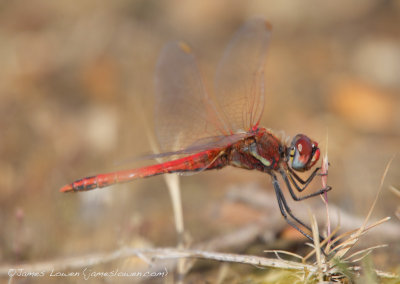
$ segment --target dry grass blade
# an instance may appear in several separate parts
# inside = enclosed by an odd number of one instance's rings
[[[399,277],[400,276],[393,273],[387,272],[386,272],[378,270],[375,270],[375,272],[380,278],[393,279],[398,279]]]
[[[291,252],[280,250],[264,250],[265,253],[273,253],[280,259],[281,259],[279,255],[279,254],[283,254],[287,255],[300,259],[304,258],[303,257],[297,254]]]
[[[359,241],[360,237],[366,233],[369,230],[389,220],[389,217],[384,218],[376,222],[375,221],[372,225],[366,226],[371,216],[377,202],[380,193],[383,187],[383,183],[387,174],[389,168],[395,156],[393,156],[389,161],[386,166],[383,174],[381,180],[379,188],[375,198],[361,227],[355,230],[344,233],[340,235],[333,240],[333,244],[340,240],[345,239],[345,240],[331,250],[335,252],[334,258],[330,261],[331,267],[329,272],[332,276],[339,277],[337,280],[343,277],[348,278],[348,277],[352,278],[352,271],[357,271],[357,266],[347,267],[347,263],[354,263],[359,261],[363,259],[375,249],[378,248],[385,247],[385,245],[380,245],[372,247],[356,252],[349,256],[345,258],[344,257],[348,252]],[[392,277],[394,275],[383,274],[379,274]],[[315,243],[316,247],[319,243]],[[318,259],[318,252],[317,254],[317,261]]]
[[[384,181],[385,179],[391,164],[395,157],[395,155],[393,155],[389,161],[386,166],[383,174],[381,178],[380,185],[378,191],[371,207],[365,219],[363,224],[360,228],[359,231],[365,230],[364,229],[376,205],[379,195],[382,190]]]
[[[318,271],[318,277],[319,283],[322,283],[323,281],[324,264],[322,263],[321,252],[321,248],[320,244],[319,235],[318,225],[315,217],[316,216],[310,213],[311,219],[311,227],[313,236],[314,244],[316,255]]]
[[[357,262],[361,260],[371,253],[374,249],[387,247],[386,243],[381,245],[379,245],[367,248],[363,250],[358,251],[343,259],[346,261],[351,262]],[[350,260],[356,256],[359,256],[360,254],[361,256],[353,260]]]
[[[396,196],[400,198],[400,189],[397,188],[391,185],[390,184],[389,188]]]
[[[303,263],[315,253],[316,255],[316,265],[317,269],[315,270],[318,274],[318,278],[321,284],[324,277],[328,278],[332,280],[338,281],[344,278],[351,279],[358,275],[361,268],[357,266],[349,266],[349,263],[355,263],[363,259],[375,249],[384,247],[387,245],[379,245],[356,252],[346,258],[338,257],[338,255],[343,256],[347,253],[350,248],[352,248],[362,235],[373,228],[386,222],[391,218],[388,217],[384,218],[368,226],[364,225],[363,230],[357,229],[341,234],[333,240],[333,244],[345,238],[343,242],[330,250],[324,251],[328,254],[331,252],[336,252],[333,258],[327,263],[322,262],[321,247],[327,243],[328,238],[322,242],[318,242],[318,227],[316,222],[315,215],[312,215],[311,225],[314,239],[314,249],[307,256],[303,258]],[[379,277],[395,278],[397,276],[393,274],[380,273]],[[335,232],[331,233],[334,234],[337,232],[338,228],[336,228]],[[375,272],[378,276],[378,271]]]
[[[178,233],[179,239],[178,246],[182,246],[182,240],[184,232],[184,225],[183,220],[182,205],[180,191],[179,176],[174,174],[170,175],[163,175],[165,181],[169,190],[171,198],[173,208],[175,224],[177,233]],[[151,147],[154,153],[160,153],[160,150],[156,141],[154,137],[148,129],[150,127],[145,127],[147,136]],[[163,159],[157,158],[157,162],[161,163]]]
[[[182,205],[180,184],[179,180],[179,176],[175,174],[171,174],[169,175],[163,175],[164,180],[167,185],[171,199],[173,210],[174,219],[176,232],[178,237],[177,247],[181,249],[185,247],[184,238],[184,226]],[[184,275],[191,268],[191,264],[182,259],[178,261],[177,268],[178,278],[183,278],[178,275]],[[145,127],[147,136],[152,150],[155,153],[160,153],[159,146],[155,139],[154,135],[149,131],[149,126]],[[144,117],[144,113],[140,110],[137,111],[141,114],[143,122],[148,122]],[[161,163],[163,159],[157,158],[157,162]]]
[[[267,267],[297,271],[303,275],[302,279],[308,278],[311,281],[313,277],[318,275],[321,283],[321,275],[332,280],[353,277],[349,273],[355,272],[361,269],[356,266],[342,268],[337,264],[331,262],[324,264],[320,260],[314,265],[279,259],[273,259],[249,255],[244,255],[223,253],[219,253],[211,251],[170,248],[149,248],[141,249],[125,247],[109,253],[101,253],[93,255],[83,256],[71,258],[65,258],[47,262],[12,266],[15,269],[21,269],[32,272],[37,271],[49,271],[54,270],[58,271],[80,269],[97,265],[111,263],[123,259],[134,257],[138,257],[145,263],[151,266],[154,270],[161,271],[160,264],[154,265],[155,260],[188,258],[199,259],[199,258],[224,262],[247,264],[257,267]],[[397,277],[396,275],[384,272],[376,271],[378,277],[393,278]],[[383,246],[377,246],[353,254],[347,258],[351,258]],[[0,276],[6,276],[11,266],[0,267]],[[364,230],[368,230],[384,222],[387,218],[375,223]],[[315,216],[312,223],[313,227],[313,234],[317,234]],[[292,256],[299,257],[298,255],[279,250],[279,253],[284,253]],[[324,269],[327,265],[331,265],[331,269]],[[314,247],[319,248],[318,242]],[[167,267],[163,270],[168,272]],[[345,270],[349,271],[346,274]]]
[[[328,240],[332,240],[330,239],[339,231],[340,227],[336,227],[334,231],[332,231],[330,235],[324,240],[320,243],[320,247],[322,247],[327,244]],[[309,258],[315,254],[315,247],[311,252],[306,255],[307,256],[302,257],[302,262],[305,263]],[[331,248],[327,246],[325,252],[325,253],[329,254],[330,250],[328,249]],[[336,240],[337,239],[333,240],[336,241]]]
[[[400,189],[393,187],[395,186],[390,185],[389,188],[396,196],[400,198]],[[396,211],[395,214],[398,219],[400,219],[400,206],[398,206]]]
[[[219,269],[216,281],[215,282],[216,284],[220,284],[225,282],[224,281],[228,276],[230,272],[229,266],[226,264],[222,264]]]
[[[359,237],[363,235],[368,231],[373,228],[381,224],[390,220],[390,217],[387,217],[375,222],[367,227],[365,227],[363,231],[359,232],[361,231],[358,229],[343,233],[333,240],[336,242],[348,236],[350,236],[348,239],[342,242],[331,250],[333,251],[337,251],[336,255],[335,256],[340,258],[345,255],[350,248],[354,246],[354,244],[358,241]],[[343,250],[347,250],[344,253]]]
[[[347,240],[343,243],[341,247],[342,248],[337,251],[335,256],[339,258],[342,258],[348,251],[350,249],[356,244],[360,236],[364,234],[365,233],[366,225],[368,222],[376,205],[379,195],[383,187],[383,184],[389,169],[392,162],[395,157],[395,155],[393,155],[389,161],[386,166],[383,174],[381,178],[380,185],[374,200],[363,223],[359,229]]]
[[[328,153],[328,132],[327,130],[326,141],[326,145],[325,149],[326,149],[325,153],[322,159],[321,174],[322,174],[321,178],[322,188],[326,188],[327,186],[328,170],[329,166]],[[330,217],[328,199],[328,195],[326,191],[324,194],[320,196],[323,201],[325,205],[326,211],[326,216],[327,220],[326,224],[327,228],[327,235],[330,236],[331,234],[331,224]],[[328,247],[330,243],[330,240],[328,237]]]

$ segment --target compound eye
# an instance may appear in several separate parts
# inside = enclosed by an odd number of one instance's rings
[[[312,144],[310,140],[306,137],[301,137],[297,142],[296,146],[298,151],[301,156],[306,157],[311,155],[313,149],[312,148]]]
[[[290,149],[290,164],[292,168],[298,171],[303,171],[307,170],[313,166],[319,158],[319,150],[317,146],[318,144],[311,140],[305,135],[300,134],[293,138],[292,145]]]
[[[313,144],[312,147],[312,155],[310,161],[308,163],[307,168],[310,168],[314,166],[319,159],[320,155],[320,150],[317,146]]]

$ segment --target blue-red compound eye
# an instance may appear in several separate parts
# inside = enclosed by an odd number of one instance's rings
[[[305,171],[311,168],[318,160],[320,155],[320,151],[316,142],[311,140],[306,136],[302,134],[297,134],[294,138],[289,149],[289,163],[291,167],[295,170],[300,171]]]

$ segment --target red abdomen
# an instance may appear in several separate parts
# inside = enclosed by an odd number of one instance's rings
[[[136,169],[126,170],[109,173],[83,178],[65,186],[60,189],[61,192],[85,191],[108,186],[118,183],[128,182],[138,178],[143,178],[168,173],[191,172],[219,168],[226,166],[226,161],[221,154],[221,149],[211,150],[205,151],[179,159],[146,167]]]

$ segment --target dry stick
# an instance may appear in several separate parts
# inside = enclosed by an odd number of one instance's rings
[[[62,259],[47,262],[31,264],[4,266],[0,267],[0,276],[6,276],[10,268],[33,272],[36,271],[41,272],[81,269],[91,266],[108,263],[126,258],[135,256],[143,260],[145,263],[150,264],[156,259],[174,259],[183,257],[211,259],[221,261],[244,263],[259,266],[272,267],[284,269],[289,269],[314,273],[318,271],[317,267],[310,265],[278,259],[274,259],[252,256],[219,253],[201,250],[180,250],[176,248],[160,248],[138,249],[125,247],[110,253],[102,253],[72,258]],[[262,228],[269,225],[268,222],[273,222],[269,219],[263,223],[250,225],[226,236],[220,237],[210,242],[210,247],[215,248],[219,246],[224,246],[245,244],[262,231]],[[395,275],[382,272],[376,271],[380,277],[393,278]],[[368,230],[388,219],[384,219],[364,229]],[[228,244],[224,244],[224,240],[228,240]],[[239,242],[234,242],[235,239]],[[154,270],[157,267],[153,266]]]
[[[168,252],[171,252],[171,258],[175,259],[178,257],[176,253],[182,250],[170,248],[172,249],[142,249],[122,248],[113,252],[88,255],[74,258],[67,258],[46,262],[21,265],[12,265],[0,267],[0,276],[5,276],[10,268],[20,268],[29,271],[48,271],[81,269],[87,267],[107,263],[134,256],[138,257],[146,263],[151,263],[150,259],[155,252],[164,253],[163,259],[168,258]],[[281,226],[280,222],[280,215],[275,218],[266,218],[259,222],[248,225],[228,234],[221,236],[219,236],[207,242],[202,243],[195,246],[197,248],[206,248],[209,250],[215,250],[228,249],[234,247],[244,246],[251,242],[265,230],[265,228],[270,228],[276,226]],[[203,250],[195,249],[193,251],[201,252]],[[269,262],[274,262],[277,260],[273,259]],[[247,256],[240,256],[245,259]],[[212,255],[211,251],[208,255]]]
[[[256,256],[213,252],[209,251],[171,248],[145,248],[141,249],[126,247],[120,249],[109,253],[102,253],[76,257],[59,259],[40,263],[19,265],[0,266],[0,277],[8,276],[9,269],[21,270],[28,272],[44,272],[73,270],[91,267],[96,265],[105,264],[119,260],[132,257],[137,257],[141,259],[146,263],[150,261],[183,258],[191,258],[212,260],[224,262],[247,264],[259,267],[266,267],[291,270],[314,274],[319,271],[317,266],[308,264],[278,259],[272,259]],[[376,270],[377,276],[388,278],[394,278],[396,275]],[[159,269],[168,274],[167,268]]]
[[[185,258],[190,258],[214,260],[224,262],[229,262],[247,264],[256,266],[276,268],[303,271],[316,272],[317,268],[315,266],[296,262],[277,259],[272,259],[256,256],[225,253],[221,253],[209,251],[190,249],[164,248],[143,248],[141,249],[126,247],[120,249],[109,253],[102,253],[76,257],[61,259],[39,263],[18,265],[0,266],[0,276],[7,276],[9,269],[21,269],[28,272],[43,272],[73,270],[91,267],[97,265],[104,264],[131,257],[138,257],[147,263],[149,259],[153,262],[155,260],[159,260]]]
[[[64,270],[82,268],[110,262],[129,257],[136,256],[143,260],[146,264],[151,264],[151,260],[143,252],[147,251],[144,249],[137,249],[137,254],[131,253],[127,255],[126,253],[127,248],[121,248],[121,249],[108,253],[103,253],[89,255],[75,258],[71,258],[63,260],[56,260],[51,262],[33,263],[34,264],[4,266],[0,267],[0,276],[3,276],[7,274],[8,269],[16,267],[32,271],[39,271]],[[279,224],[280,216],[276,218],[266,218],[259,222],[254,223],[238,229],[225,235],[216,237],[206,242],[195,245],[194,250],[201,250],[205,248],[208,250],[219,250],[228,249],[234,247],[242,247],[253,241],[267,228],[281,225]],[[149,249],[153,251],[158,249]]]

